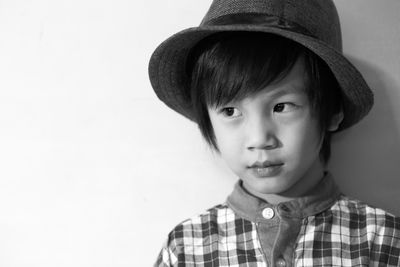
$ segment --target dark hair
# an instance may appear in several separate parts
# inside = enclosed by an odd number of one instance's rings
[[[191,78],[190,89],[190,96],[196,121],[203,136],[209,145],[218,151],[214,133],[209,116],[207,107],[224,105],[234,100],[240,100],[263,89],[270,83],[284,78],[290,71],[299,57],[303,55],[306,73],[306,89],[312,108],[312,114],[317,117],[321,134],[325,134],[320,153],[321,158],[326,164],[330,157],[330,132],[326,130],[332,117],[340,111],[340,92],[338,83],[326,63],[308,49],[288,39],[275,35],[263,33],[235,32],[226,32],[213,35],[201,41],[191,52],[188,63],[188,71]]]

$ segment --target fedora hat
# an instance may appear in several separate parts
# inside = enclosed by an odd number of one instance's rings
[[[338,14],[334,3],[330,0],[214,0],[205,16],[198,27],[188,28],[173,35],[158,46],[151,56],[149,64],[149,75],[152,86],[158,98],[171,108],[191,120],[195,121],[189,95],[190,75],[187,70],[188,57],[192,49],[203,39],[216,33],[241,31],[250,32],[261,32],[278,35],[291,40],[305,47],[320,57],[329,67],[339,83],[342,93],[344,118],[338,130],[346,129],[361,120],[369,111],[373,104],[373,94],[360,72],[344,56],[342,50],[341,29]]]

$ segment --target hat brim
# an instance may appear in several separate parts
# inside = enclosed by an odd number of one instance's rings
[[[187,57],[193,47],[201,40],[216,33],[223,32],[243,31],[252,32],[261,32],[275,34],[297,42],[310,50],[320,57],[330,68],[342,89],[344,118],[338,129],[339,131],[348,128],[362,119],[369,111],[373,105],[373,94],[360,72],[355,68],[343,54],[325,43],[315,38],[299,33],[275,27],[248,25],[231,25],[203,26],[191,28],[181,31],[172,36],[159,45],[154,52],[151,57],[149,65],[149,75],[152,86],[158,98],[171,108],[189,119],[195,121],[191,104],[187,91],[189,88],[189,79],[186,69]]]

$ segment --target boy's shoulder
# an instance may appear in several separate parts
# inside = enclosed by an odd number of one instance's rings
[[[355,230],[364,229],[368,232],[378,234],[383,234],[384,236],[388,236],[388,234],[400,242],[400,217],[382,209],[375,207],[357,199],[342,194],[329,210],[335,217],[339,219],[341,224],[346,225],[351,230]]]
[[[223,203],[214,206],[203,212],[189,218],[183,221],[173,228],[168,237],[168,242],[179,246],[184,244],[186,245],[190,244],[195,245],[205,245],[210,244],[218,240],[222,236],[226,237],[239,234],[237,233],[238,225],[242,225],[242,234],[246,232],[251,232],[253,229],[252,222],[246,220],[237,215],[228,205],[227,203]]]
[[[244,254],[248,254],[250,258],[258,262],[263,262],[263,258],[258,241],[254,238],[255,224],[239,216],[225,203],[215,206],[203,212],[181,222],[169,233],[168,238],[164,244],[156,262],[155,266],[175,266],[180,263],[191,263],[195,263],[207,261],[217,255],[226,255],[224,259],[230,261],[226,256],[230,254],[226,250],[236,247],[236,242],[240,235],[239,241],[246,243],[246,251],[242,250]]]
[[[383,209],[379,208],[357,199],[346,195],[341,195],[331,208],[332,211],[340,212],[338,213],[343,216],[349,215],[356,215],[369,217],[373,217],[377,220],[383,220],[390,219],[394,220],[398,223],[400,223],[400,217],[393,214]]]
[[[194,231],[203,229],[203,228],[211,226],[217,224],[224,224],[232,222],[237,218],[233,210],[224,202],[224,203],[216,205],[202,212],[188,218],[183,221],[173,228],[172,232],[179,232],[184,231],[188,227]]]

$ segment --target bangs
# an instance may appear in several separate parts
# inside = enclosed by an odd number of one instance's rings
[[[191,88],[201,94],[206,106],[213,107],[219,107],[235,101],[240,101],[248,96],[258,92],[273,82],[277,82],[288,74],[299,57],[303,53],[303,49],[292,41],[275,35],[271,35],[262,33],[235,32],[237,33],[222,33],[210,37],[202,41],[194,50],[192,58],[195,58],[196,63],[193,67],[192,83]]]

